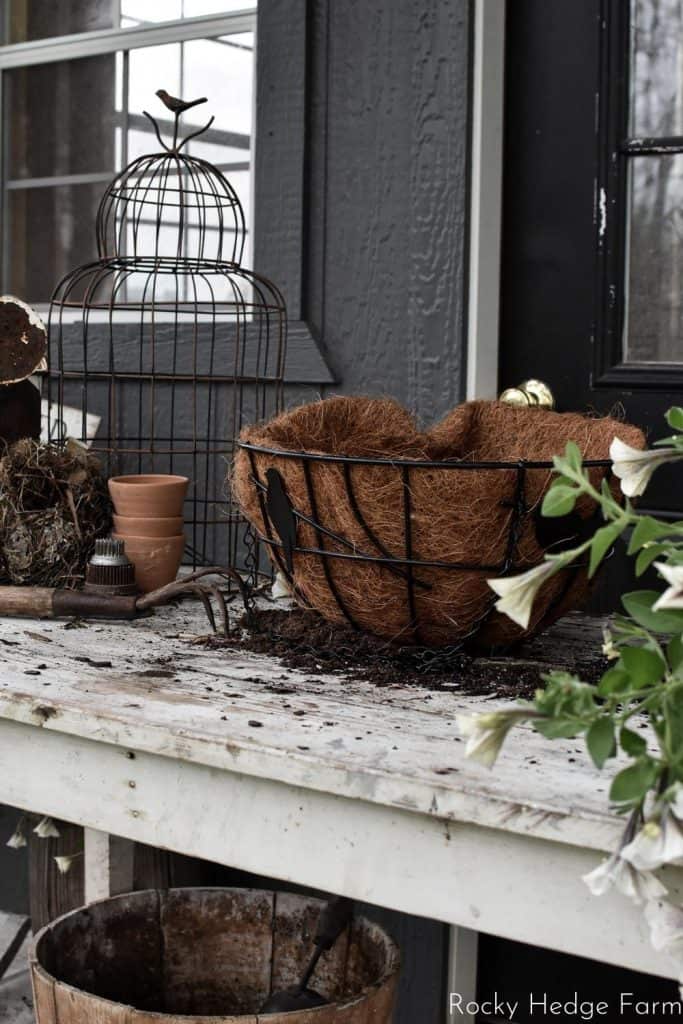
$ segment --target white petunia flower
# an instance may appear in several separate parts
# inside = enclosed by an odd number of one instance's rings
[[[629,497],[640,495],[644,492],[654,471],[661,465],[667,462],[683,459],[683,450],[676,448],[659,448],[642,450],[636,449],[615,437],[610,447],[610,457],[612,461],[614,473],[620,480],[621,493]]]
[[[601,648],[603,656],[609,660],[617,660],[620,656],[620,652],[615,644],[610,630],[605,628],[603,631],[603,643]]]
[[[650,929],[650,938],[653,948],[659,952],[665,951],[680,955],[683,951],[683,908],[664,900],[651,900],[646,905],[644,913]]]
[[[51,817],[43,817],[33,831],[40,839],[53,838],[59,838],[60,833]]]
[[[281,571],[277,571],[271,589],[271,598],[274,600],[279,600],[292,597],[291,587],[286,577]]]
[[[71,869],[73,862],[78,858],[83,855],[81,852],[70,855],[63,855],[55,856],[54,859],[58,869],[61,874],[67,874]]]
[[[653,612],[662,608],[683,608],[683,565],[669,565],[665,563],[655,562],[655,566],[663,578],[669,583],[669,587],[662,593],[653,606]]]
[[[497,611],[508,616],[513,621],[524,629],[528,627],[534,600],[540,588],[557,570],[558,566],[552,561],[546,561],[524,573],[516,576],[487,580],[488,585],[500,597],[495,606]]]
[[[683,863],[683,832],[675,816],[667,811],[661,824],[652,820],[646,823],[631,842],[622,851],[622,857],[629,861],[636,869],[643,871],[655,870],[663,865]]]
[[[529,717],[527,712],[511,712],[501,711],[472,715],[458,715],[456,720],[461,734],[467,738],[465,756],[478,762],[490,768],[495,762],[508,732],[519,722]]]
[[[25,834],[25,819],[23,816],[17,824],[14,832],[6,844],[6,846],[12,849],[19,849],[27,846],[27,842]]]
[[[640,872],[617,853],[602,862],[597,868],[582,877],[593,895],[600,896],[613,887],[632,900],[638,906],[652,900],[660,899],[667,895],[667,888],[650,872]]]

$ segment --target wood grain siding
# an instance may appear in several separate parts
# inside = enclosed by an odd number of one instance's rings
[[[257,26],[256,147],[254,173],[254,262],[256,271],[277,282],[286,299],[290,319],[294,321],[301,319],[303,220],[304,202],[303,185],[305,148],[306,46],[306,0],[270,0],[259,6]]]
[[[469,1],[457,0],[263,0],[258,13],[254,268],[282,287],[292,320],[287,374],[287,405],[316,398],[319,386],[330,392],[390,394],[405,402],[426,422],[450,408],[464,395],[465,232],[467,199]],[[390,923],[404,951],[404,974],[396,1024],[437,1024],[443,1018],[441,999],[445,951],[444,924],[386,911],[377,912]],[[13,909],[24,901],[26,861],[19,853],[11,862],[10,879],[0,879],[0,904]],[[138,885],[148,872],[135,862]],[[3,823],[7,835],[14,818]]]
[[[257,18],[257,73],[254,178],[255,205],[254,264],[258,272],[273,280],[282,291],[288,308],[289,330],[285,375],[287,382],[319,386],[336,384],[335,379],[323,357],[307,322],[303,298],[305,283],[305,215],[307,195],[306,141],[307,101],[309,94],[307,75],[307,0],[270,0],[259,7]],[[311,391],[302,400],[312,401],[318,395]]]
[[[306,263],[303,315],[312,326],[342,392],[387,393],[405,401],[424,421],[442,413],[462,398],[468,96],[468,5],[466,0],[434,0],[394,3],[389,0],[351,0],[343,4],[310,0],[308,25],[309,55]]]

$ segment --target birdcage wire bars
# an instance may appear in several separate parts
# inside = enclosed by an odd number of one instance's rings
[[[107,475],[160,472],[187,475],[191,482],[184,511],[188,540],[187,561],[195,565],[218,563],[239,567],[250,552],[243,539],[244,522],[232,502],[226,480],[241,426],[273,415],[282,409],[287,328],[286,305],[278,286],[241,264],[246,234],[244,212],[236,193],[222,173],[205,160],[180,152],[194,134],[167,148],[154,124],[163,151],[138,158],[115,177],[104,193],[96,219],[97,258],[67,274],[57,285],[50,304],[47,386],[49,436],[61,442],[69,435],[85,442],[91,436],[92,450],[100,454]],[[250,570],[257,571],[258,554],[252,552]]]

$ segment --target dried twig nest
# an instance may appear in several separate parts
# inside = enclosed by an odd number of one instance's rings
[[[26,439],[13,444],[0,460],[0,582],[26,585],[71,587],[80,583],[97,537],[107,534],[111,526],[111,508],[105,480],[101,474],[98,460],[77,443],[69,442],[62,447]]]
[[[606,460],[614,436],[640,448],[645,441],[639,429],[612,419],[519,408],[496,402],[465,402],[427,433],[419,433],[407,411],[389,399],[334,398],[295,409],[264,425],[246,428],[240,439],[260,449],[382,459],[380,464],[288,458],[257,450],[237,452],[232,485],[241,509],[263,537],[278,540],[278,528],[267,515],[267,469],[277,469],[296,515],[296,547],[292,562],[294,590],[300,599],[334,622],[350,621],[360,628],[404,643],[449,644],[472,638],[485,647],[508,644],[545,627],[585,598],[589,586],[583,568],[569,570],[550,580],[538,596],[528,634],[492,610],[495,597],[485,581],[490,577],[521,571],[540,563],[545,552],[573,544],[596,512],[592,502],[582,499],[573,516],[549,521],[540,516],[540,504],[553,476],[548,464],[573,439],[587,460]],[[280,569],[286,569],[283,547],[274,547],[271,555]],[[610,469],[607,464],[590,470],[597,485]],[[546,464],[520,470],[520,460]],[[419,466],[419,461],[438,462],[437,466]],[[387,566],[387,554],[398,561]]]

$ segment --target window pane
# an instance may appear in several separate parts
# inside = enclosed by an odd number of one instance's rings
[[[163,135],[172,132],[173,116],[154,95],[160,85],[173,95],[188,99],[208,96],[208,103],[192,109],[182,116],[180,124],[186,134],[203,125],[213,115],[214,121],[208,134],[189,144],[189,152],[216,162],[231,162],[249,158],[251,128],[254,49],[253,33],[239,33],[213,40],[199,40],[129,51],[129,97],[128,108],[132,115],[131,128],[133,133],[129,139],[129,158],[149,152],[150,142],[143,141],[145,133],[158,145],[149,123],[141,114],[147,109],[159,123]],[[199,147],[210,145],[213,152],[199,153]]]
[[[120,9],[117,0],[60,0],[59,4],[47,0],[7,0],[8,9],[5,37],[7,42],[14,43],[116,27],[127,27],[147,23],[157,23],[212,14],[218,14],[256,8],[255,0],[121,0]]]
[[[631,134],[648,137],[679,135],[683,134],[683,0],[631,0],[632,69],[631,74],[632,99]]]
[[[115,27],[114,16],[116,5],[110,0],[63,0],[59,3],[47,2],[36,2],[36,0],[8,0],[8,23],[5,37],[9,43],[13,43]]]
[[[155,95],[156,89],[165,88],[171,95],[184,97],[181,87],[181,43],[176,43],[159,46],[132,50],[129,54],[129,98],[128,109],[133,113],[141,115],[143,110],[148,110],[155,118],[166,111]],[[156,147],[159,146],[152,132]],[[168,112],[169,119],[173,116]],[[149,125],[145,118],[145,125]]]
[[[640,157],[630,160],[628,267],[627,272],[627,315],[625,339],[625,360],[632,362],[683,362],[683,327],[682,308],[683,286],[683,155],[658,157]]]
[[[98,203],[115,171],[142,155],[160,152],[157,136],[142,111],[148,110],[157,120],[162,138],[170,144],[175,119],[155,95],[160,85],[173,95],[189,99],[207,95],[208,102],[187,112],[180,120],[181,139],[214,117],[210,130],[189,144],[184,152],[225,168],[224,172],[237,191],[248,219],[250,212],[252,107],[254,33],[239,33],[213,40],[196,40],[108,55],[13,70],[6,72],[5,111],[8,142],[5,152],[9,230],[5,242],[5,289],[12,289],[29,301],[45,302],[62,274],[96,257],[95,216]],[[83,182],[63,180],[71,175],[96,175],[102,180]],[[235,237],[231,235],[224,244],[230,252]],[[169,209],[164,215],[171,224],[175,212]],[[248,240],[243,259],[251,259]],[[39,188],[33,179],[44,179]]]
[[[161,4],[156,0],[121,0],[121,19],[124,24],[136,24],[148,22],[160,22],[178,19],[183,17],[183,6],[192,6],[192,0],[187,5],[180,0],[166,0]]]
[[[59,280],[72,269],[94,258],[96,252],[95,237],[95,218],[102,192],[102,185],[77,185],[16,190],[8,193],[8,209],[10,256],[6,274],[8,285],[7,290],[35,303],[47,302]]]
[[[121,0],[121,25],[138,24],[142,22],[159,22],[183,18],[189,18],[251,9],[256,7],[254,0],[167,0],[162,4],[157,0]]]
[[[7,176],[11,179],[50,177],[80,173],[115,171],[115,147],[117,59],[115,54],[9,70],[5,73],[8,134]]]
[[[252,108],[253,33],[244,33],[213,40],[195,40],[184,44],[184,69],[183,96],[209,96],[211,100],[211,114],[215,114],[214,128],[222,128],[248,136],[251,130]],[[206,122],[205,112],[209,104],[192,109],[186,116],[187,123],[200,125]]]

